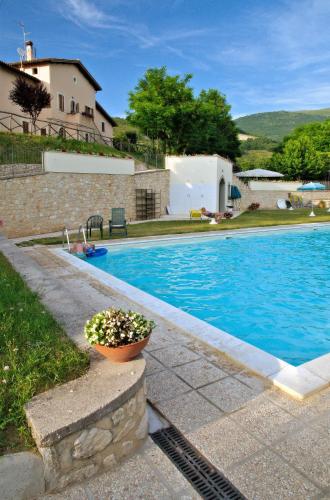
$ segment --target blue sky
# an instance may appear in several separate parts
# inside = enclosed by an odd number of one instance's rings
[[[17,47],[22,46],[22,34],[17,22],[23,21],[37,49],[38,57],[80,58],[104,89],[97,98],[113,116],[123,116],[127,108],[127,95],[147,68],[166,65],[171,74],[193,73],[192,85],[197,93],[203,88],[217,88],[226,95],[234,117],[262,111],[312,109],[330,106],[330,0],[27,0],[0,0],[0,59],[11,61],[17,59]]]

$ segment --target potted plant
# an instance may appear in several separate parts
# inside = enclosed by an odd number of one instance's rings
[[[143,315],[133,311],[125,311],[120,309],[110,308],[96,314],[86,323],[84,331],[88,342],[99,352],[106,357],[115,362],[126,362],[136,357],[148,343],[152,331],[155,326],[154,322],[146,319]]]

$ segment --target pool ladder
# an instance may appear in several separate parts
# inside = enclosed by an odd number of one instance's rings
[[[67,247],[68,251],[71,252],[71,248],[70,239],[69,233],[70,229],[66,227],[64,227],[62,231],[62,245],[63,249],[65,245],[65,241],[66,239]],[[78,233],[78,239],[79,239],[81,232],[82,234],[85,245],[87,245],[86,235],[84,226],[82,224],[79,226]]]

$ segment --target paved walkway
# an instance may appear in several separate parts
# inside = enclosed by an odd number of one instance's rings
[[[32,259],[28,265],[18,262],[31,287],[38,289],[44,302],[67,330],[68,334],[81,344],[85,343],[81,333],[85,321],[95,312],[107,306],[133,308],[156,320],[157,327],[146,350],[147,365],[148,398],[166,418],[179,428],[192,443],[250,499],[325,499],[330,497],[330,388],[302,402],[296,401],[270,386],[265,380],[254,375],[216,351],[197,341],[176,328],[71,267],[49,252],[47,248],[35,247],[20,250]],[[96,499],[194,499],[199,497],[189,484],[154,443],[149,440],[141,451],[115,470],[68,489],[61,494],[44,496],[44,499]]]

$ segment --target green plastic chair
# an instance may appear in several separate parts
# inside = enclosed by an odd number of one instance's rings
[[[92,230],[93,229],[100,229],[101,239],[103,239],[103,217],[99,215],[92,215],[87,219],[86,226],[86,232],[88,237],[88,234],[91,238]]]
[[[112,208],[111,211],[111,220],[109,220],[109,236],[111,236],[114,229],[115,230],[122,230],[123,234],[127,235],[127,225],[125,217],[125,209],[123,208]]]

